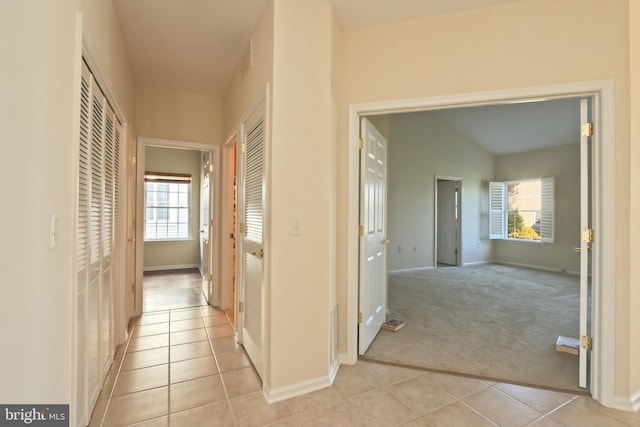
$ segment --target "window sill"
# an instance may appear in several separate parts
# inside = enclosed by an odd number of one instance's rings
[[[195,239],[189,238],[187,239],[169,239],[163,240],[157,239],[159,240],[144,240],[145,245],[146,244],[152,244],[173,243],[191,243],[195,241]]]
[[[508,238],[504,239],[498,239],[500,240],[510,242],[529,243],[539,244],[544,243],[540,240],[535,240],[519,239]]]

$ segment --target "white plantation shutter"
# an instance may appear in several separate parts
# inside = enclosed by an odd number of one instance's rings
[[[541,179],[541,210],[540,229],[541,241],[545,243],[554,243],[554,225],[555,221],[554,214],[554,178],[551,177]]]
[[[244,221],[246,225],[246,233],[245,238],[252,241],[261,243],[263,231],[263,184],[264,160],[263,152],[264,146],[264,119],[262,118],[247,132],[246,141],[246,170],[245,193],[245,216]]]
[[[505,238],[506,232],[505,198],[504,183],[502,182],[489,182],[489,202],[490,206],[489,219],[489,239],[501,239]]]

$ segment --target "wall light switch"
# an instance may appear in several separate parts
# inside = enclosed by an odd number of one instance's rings
[[[290,220],[289,234],[292,235],[302,235],[303,233],[303,223],[301,218],[299,217],[292,217]]]
[[[49,217],[50,228],[49,239],[49,250],[53,250],[57,247],[58,233],[58,226],[59,216],[51,214]]]

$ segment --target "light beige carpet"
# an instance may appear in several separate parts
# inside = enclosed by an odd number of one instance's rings
[[[409,273],[394,273],[389,275],[389,318],[403,319],[407,326],[395,332],[381,330],[363,358],[380,361],[473,375],[511,382],[578,391],[585,391],[578,387],[578,357],[555,351],[555,343],[558,336],[579,337],[579,280],[578,276],[490,264],[470,267],[443,268]]]

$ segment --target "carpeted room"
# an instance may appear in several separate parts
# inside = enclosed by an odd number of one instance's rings
[[[388,235],[391,242],[388,248],[388,317],[406,320],[406,327],[396,332],[381,331],[364,357],[385,361],[562,389],[577,390],[578,357],[555,351],[555,340],[560,335],[578,338],[580,257],[573,250],[580,237],[580,197],[579,114],[578,99],[503,106],[468,108],[463,111],[438,111],[400,114],[375,118],[374,122],[389,139],[388,199]],[[553,241],[548,243],[489,238],[489,181],[525,180],[553,176],[555,183]],[[438,175],[460,179],[460,243],[457,267],[434,269],[438,261],[435,188]]]

